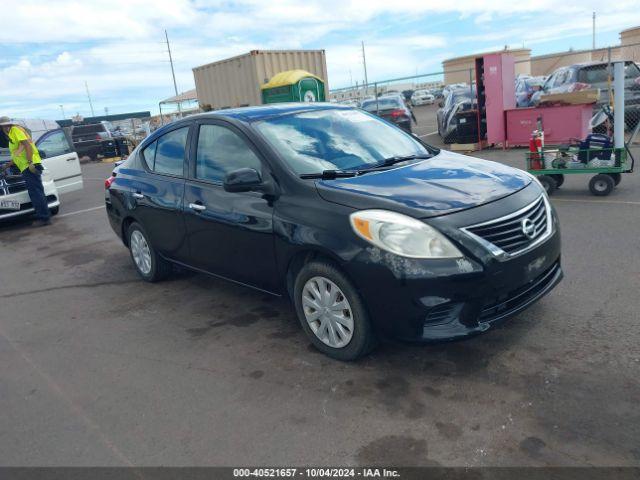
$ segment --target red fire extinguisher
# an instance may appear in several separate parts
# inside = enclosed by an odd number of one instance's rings
[[[542,140],[538,133],[536,129],[532,134],[529,144],[530,154],[530,160],[531,160],[529,169],[538,170],[542,169],[541,155],[542,149]]]
[[[539,116],[537,123],[538,125],[538,129],[533,131],[529,144],[530,152],[530,169],[538,170],[543,169],[543,164],[544,158],[543,154],[544,140],[544,133],[542,129],[542,120]]]

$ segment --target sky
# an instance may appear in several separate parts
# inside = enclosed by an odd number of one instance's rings
[[[91,116],[85,85],[89,87],[96,115],[148,110],[158,113],[158,102],[175,94],[164,35],[165,28],[170,40],[179,92],[194,88],[193,67],[257,49],[325,49],[330,88],[346,87],[364,78],[360,43],[365,42],[369,82],[442,70],[442,59],[508,47],[528,47],[536,55],[592,47],[592,11],[597,13],[596,47],[619,44],[619,31],[640,25],[638,0],[607,2],[600,0],[542,0],[530,1],[496,0],[484,2],[480,0],[237,0],[13,0],[0,19],[0,116],[58,119],[77,114]]]

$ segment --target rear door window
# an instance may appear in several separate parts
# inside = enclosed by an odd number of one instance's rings
[[[630,62],[625,65],[625,77],[628,78],[634,79],[640,76],[640,69],[637,64],[633,62]]]
[[[608,74],[606,65],[596,65],[592,66],[589,66],[579,69],[577,81],[583,83],[590,84],[603,83],[607,82],[608,78]]]

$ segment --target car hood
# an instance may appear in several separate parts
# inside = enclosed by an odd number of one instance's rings
[[[358,209],[375,208],[384,208],[403,212],[418,218],[425,218],[467,209],[494,201],[519,191],[531,182],[531,178],[523,171],[494,162],[461,155],[442,150],[437,156],[412,164],[356,177],[317,181],[316,185],[319,195],[327,201]]]

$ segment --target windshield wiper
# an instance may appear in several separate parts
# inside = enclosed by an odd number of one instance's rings
[[[362,169],[358,169],[358,172],[368,172],[386,168],[399,163],[412,160],[421,159],[428,159],[433,157],[435,155],[429,154],[411,154],[413,155],[399,156],[395,156],[389,157],[376,164],[367,167]]]
[[[328,170],[327,170],[316,173],[305,174],[301,174],[299,178],[306,179],[322,179],[327,180],[339,178],[346,178],[356,176],[359,174],[359,171]]]
[[[317,173],[301,174],[299,178],[306,179],[330,179],[354,177],[365,173],[377,171],[401,162],[419,159],[428,159],[433,157],[435,155],[429,154],[414,154],[410,155],[389,157],[378,163],[370,165],[365,168],[358,168],[355,170],[326,170]]]

